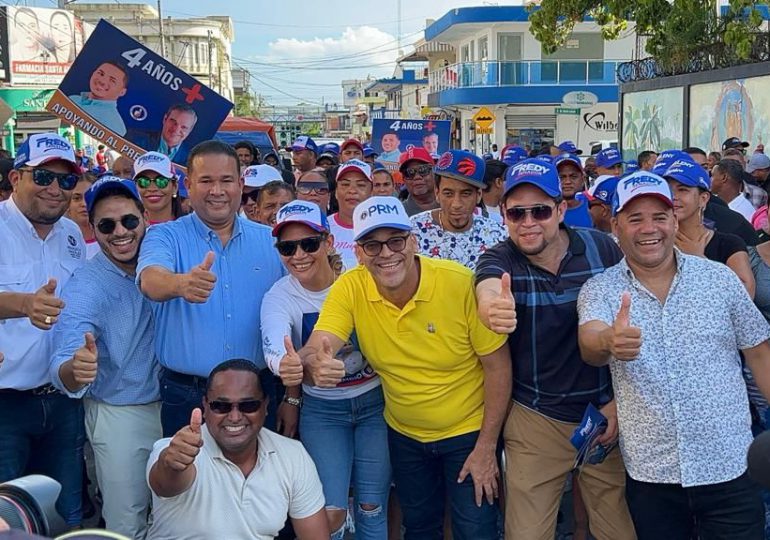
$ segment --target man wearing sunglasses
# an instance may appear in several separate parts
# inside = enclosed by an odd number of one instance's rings
[[[144,538],[151,496],[143,477],[148,457],[155,441],[162,437],[160,418],[159,366],[155,353],[155,338],[151,302],[142,295],[134,283],[139,249],[146,231],[145,209],[135,182],[104,175],[85,192],[85,199],[90,223],[101,251],[75,274],[65,287],[62,296],[66,306],[54,332],[54,353],[50,366],[50,376],[57,389],[73,398],[83,398],[86,433],[93,449],[97,480],[103,500],[102,513],[107,529],[132,538]]]
[[[5,356],[0,375],[0,483],[29,473],[28,467],[35,462],[36,472],[51,476],[63,486],[56,508],[68,525],[74,527],[81,524],[81,490],[83,457],[82,408],[80,401],[71,399],[57,391],[51,384],[48,368],[53,351],[53,333],[49,331],[58,323],[64,304],[57,294],[86,259],[86,248],[81,232],[74,222],[62,218],[69,205],[79,172],[72,146],[55,132],[31,135],[19,148],[9,179],[13,187],[12,197],[0,204],[0,230],[3,240],[0,257],[0,349]]]
[[[202,401],[203,413],[196,407],[173,437],[157,441],[147,464],[146,477],[153,494],[153,519],[147,539],[189,538],[210,538],[268,540],[276,537],[289,516],[298,540],[328,540],[330,536],[321,483],[311,458],[300,443],[276,434],[264,427],[268,398],[261,386],[258,368],[251,361],[236,359],[220,363],[210,373]]]
[[[484,327],[477,316],[471,271],[455,262],[417,256],[418,248],[406,210],[396,198],[379,196],[363,201],[354,211],[354,238],[359,266],[342,274],[331,288],[309,340],[300,352],[306,375],[316,387],[332,388],[345,376],[345,365],[334,357],[355,330],[360,348],[381,378],[385,401],[385,420],[388,425],[389,453],[398,497],[402,507],[407,539],[442,538],[446,498],[450,499],[453,538],[483,540],[497,538],[495,497],[498,493],[496,443],[510,397],[511,367],[506,339]]]
[[[566,479],[574,468],[576,453],[569,441],[590,403],[600,410],[608,420],[607,430],[599,439],[599,444],[613,444],[617,437],[617,422],[609,371],[605,368],[594,368],[583,363],[578,344],[577,297],[583,282],[621,260],[620,250],[608,235],[591,229],[571,228],[563,223],[567,209],[558,172],[553,164],[533,158],[522,161],[508,169],[505,176],[503,206],[509,238],[483,254],[476,269],[476,292],[481,320],[492,330],[508,336],[513,374],[513,405],[503,431],[506,462],[506,536],[525,539],[553,538],[557,513]],[[584,465],[580,473],[580,489],[588,511],[591,534],[599,540],[633,540],[634,531],[624,496],[625,472],[619,451],[614,451],[599,465]]]
[[[408,215],[412,216],[421,212],[439,208],[435,193],[435,183],[433,169],[434,161],[430,154],[422,147],[412,147],[400,155],[399,162],[399,169],[403,176],[408,195],[404,205]]]
[[[243,183],[235,150],[221,141],[206,141],[195,146],[189,156],[187,182],[193,213],[159,227],[150,228],[141,249],[136,279],[143,293],[152,300],[156,327],[156,351],[163,370],[161,378],[162,419],[165,436],[171,435],[187,422],[191,411],[200,401],[208,372],[218,363],[233,357],[244,358],[265,367],[261,344],[259,307],[264,293],[286,272],[273,246],[270,229],[238,216]]]

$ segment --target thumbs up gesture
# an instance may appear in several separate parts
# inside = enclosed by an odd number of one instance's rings
[[[504,273],[501,278],[501,285],[499,294],[489,300],[489,306],[488,310],[490,329],[495,332],[501,334],[509,334],[515,331],[517,322],[516,319],[515,302],[511,290],[511,278],[509,273]]]
[[[642,342],[642,338],[641,329],[630,325],[630,320],[631,298],[629,292],[624,292],[621,298],[621,306],[616,316],[611,329],[612,333],[609,345],[609,352],[618,360],[628,361],[636,359],[640,353]]]
[[[181,472],[187,470],[194,462],[203,444],[202,434],[201,436],[202,413],[201,409],[195,407],[191,414],[190,424],[184,427],[177,432],[172,439],[167,449],[163,452],[162,457],[164,465],[176,471]]]
[[[95,338],[89,331],[84,336],[85,344],[74,353],[72,363],[72,372],[75,382],[81,385],[85,385],[93,383],[96,378],[98,369],[97,358],[97,350]]]
[[[182,288],[180,296],[190,303],[205,303],[208,299],[215,285],[217,278],[215,274],[211,272],[211,268],[214,262],[214,253],[209,251],[200,265],[192,268],[190,272],[182,275],[182,280],[181,284]]]
[[[280,361],[279,370],[279,374],[285,387],[296,386],[302,383],[303,377],[303,367],[299,355],[295,350],[289,336],[284,336],[284,344],[286,353]]]
[[[342,361],[334,357],[331,345],[327,337],[323,336],[321,339],[321,349],[314,355],[308,356],[308,366],[312,380],[314,385],[323,388],[333,388],[341,381],[345,374],[345,367]]]
[[[50,330],[57,321],[60,314],[64,306],[64,302],[55,296],[57,282],[55,278],[50,278],[47,283],[34,293],[26,295],[22,307],[22,311],[29,319],[32,325],[43,330]]]

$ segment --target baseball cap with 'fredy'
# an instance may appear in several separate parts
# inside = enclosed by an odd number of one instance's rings
[[[76,162],[73,148],[67,140],[55,133],[40,133],[29,136],[21,145],[18,149],[14,162],[14,168],[18,169],[24,166],[30,166],[35,167],[52,161],[59,160],[66,162],[72,172],[79,173],[80,169]]]

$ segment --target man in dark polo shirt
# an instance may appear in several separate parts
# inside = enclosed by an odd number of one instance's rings
[[[576,451],[569,439],[581,420],[588,405],[592,404],[608,418],[608,428],[598,442],[609,445],[617,439],[617,418],[608,369],[586,369],[579,352],[577,301],[579,290],[586,280],[618,262],[623,255],[608,235],[592,229],[573,229],[563,224],[567,206],[562,196],[559,176],[554,165],[536,159],[527,159],[510,168],[505,177],[503,204],[509,239],[482,254],[476,269],[476,291],[481,319],[493,332],[508,333],[513,367],[513,405],[504,429],[506,464],[506,535],[525,540],[554,537],[557,512],[566,478],[574,466]],[[591,534],[599,540],[623,540],[636,538],[625,499],[625,472],[619,451],[614,450],[598,465],[584,465],[580,474],[580,485],[588,512]]]

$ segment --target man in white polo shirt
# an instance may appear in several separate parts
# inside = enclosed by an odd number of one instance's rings
[[[78,526],[81,521],[82,452],[84,436],[81,402],[61,394],[50,384],[49,365],[53,352],[52,328],[57,322],[64,306],[58,295],[76,268],[86,261],[85,243],[77,224],[63,217],[67,209],[79,177],[73,149],[65,139],[53,133],[31,135],[20,147],[9,178],[14,189],[11,198],[0,203],[0,235],[3,239],[0,258],[0,349],[5,355],[0,373],[0,483],[34,472],[50,476],[63,485],[56,507],[69,526]]]
[[[215,367],[208,377],[202,416],[199,409],[194,409],[189,424],[177,432],[173,438],[158,440],[148,462],[147,477],[153,496],[153,519],[147,540],[176,540],[207,538],[268,540],[277,536],[289,515],[298,540],[328,540],[330,535],[321,483],[312,460],[299,442],[283,437],[263,428],[267,407],[267,399],[260,386],[258,368],[251,362],[244,360],[228,360]]]

